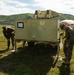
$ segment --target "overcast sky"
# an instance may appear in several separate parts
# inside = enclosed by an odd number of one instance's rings
[[[74,0],[0,0],[0,15],[10,15],[15,14],[28,13],[34,13],[36,9],[37,10],[53,10],[60,13],[70,14],[74,15]]]

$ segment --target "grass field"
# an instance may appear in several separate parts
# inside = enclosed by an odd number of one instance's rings
[[[1,28],[0,31],[0,75],[74,75],[74,53],[73,51],[73,56],[71,62],[71,64],[70,65],[66,65],[62,64],[63,62],[62,57],[64,57],[63,51],[62,48],[59,52],[59,59],[56,64],[55,67],[53,67],[54,57],[56,55],[56,51],[55,49],[51,49],[48,45],[46,48],[44,44],[38,44],[32,47],[29,47],[27,46],[23,48],[21,46],[21,42],[18,49],[18,50],[17,54],[16,52],[12,52],[11,48],[10,50],[5,50],[6,48],[6,40],[3,36]]]

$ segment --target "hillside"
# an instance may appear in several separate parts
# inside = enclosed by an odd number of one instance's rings
[[[74,20],[74,16],[69,14],[61,14],[59,17],[60,20],[69,19]]]
[[[14,20],[19,19],[20,19],[33,18],[33,14],[29,13],[24,13],[26,14],[19,14],[7,16],[5,15],[0,15],[0,24],[13,24],[14,22]],[[60,20],[69,19],[74,20],[74,16],[69,14],[62,14],[58,17],[56,18],[59,18]]]
[[[33,14],[27,13],[25,14],[20,14],[7,16],[3,15],[0,15],[0,24],[13,24],[14,20],[19,19],[25,19],[29,17],[33,17]]]

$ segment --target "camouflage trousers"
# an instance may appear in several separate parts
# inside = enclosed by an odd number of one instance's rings
[[[73,50],[74,40],[69,40],[68,44],[70,45],[67,47],[66,46],[67,43],[65,39],[64,46],[63,48],[65,49],[63,49],[64,51],[65,56],[68,61],[70,61],[72,57]]]

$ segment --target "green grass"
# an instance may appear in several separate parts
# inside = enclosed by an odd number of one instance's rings
[[[74,75],[74,58],[73,60],[74,56],[74,52],[73,51],[73,55],[71,63],[71,65],[69,66],[61,64],[63,63],[63,60],[58,60],[55,66],[56,67],[53,67],[53,63],[54,61],[53,56],[56,55],[56,50],[52,49],[49,48],[49,46],[45,47],[44,44],[39,44],[35,46],[31,47],[27,47],[29,46],[22,48],[23,47],[19,47],[22,45],[19,45],[18,51],[17,53],[13,52],[11,51],[13,50],[5,50],[6,48],[6,40],[3,36],[2,34],[2,30],[0,28],[0,33],[2,36],[0,38],[1,42],[0,43],[0,75]],[[64,54],[62,48],[59,53],[60,56],[63,57],[64,57]]]

